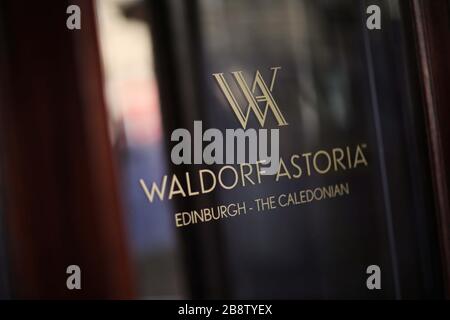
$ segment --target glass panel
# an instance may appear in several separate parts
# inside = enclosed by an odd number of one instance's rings
[[[155,46],[173,43],[175,59],[170,61],[176,70],[165,85],[177,96],[176,85],[181,87],[180,92],[189,93],[181,97],[179,105],[163,109],[174,114],[186,114],[176,123],[192,132],[193,120],[202,120],[203,130],[217,128],[224,133],[227,128],[279,129],[281,165],[277,176],[258,176],[256,167],[234,165],[235,171],[214,165],[213,171],[218,179],[222,171],[224,183],[219,182],[211,193],[182,197],[176,208],[175,222],[191,251],[206,247],[202,241],[208,241],[219,249],[219,257],[202,251],[208,262],[190,262],[191,276],[208,284],[219,282],[225,287],[223,295],[234,298],[407,298],[441,296],[440,271],[433,219],[432,199],[418,83],[416,78],[415,55],[408,37],[408,22],[401,13],[406,11],[399,1],[376,1],[382,12],[382,30],[367,30],[365,1],[316,1],[311,0],[219,1],[199,0],[196,8],[171,1],[167,16],[171,29],[170,38],[155,43]],[[232,218],[194,223],[196,210],[205,221],[204,209],[218,210],[217,205],[245,204],[245,213]],[[367,290],[367,267],[379,265],[383,276],[383,290]],[[268,100],[266,93],[254,89],[253,81],[259,71],[284,120],[276,115],[276,107],[265,109]],[[222,269],[220,279],[212,280],[199,273],[215,259]],[[189,171],[198,186],[201,168],[213,169],[211,166],[190,166]],[[274,208],[262,210],[262,202],[273,196]],[[256,106],[262,109],[259,120],[255,107],[248,107],[254,94]],[[198,291],[198,295],[208,297],[208,289]],[[248,97],[241,83],[248,83]],[[182,173],[182,187],[189,183]],[[159,27],[168,38],[169,31]]]

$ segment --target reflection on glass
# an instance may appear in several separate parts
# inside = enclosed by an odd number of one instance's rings
[[[128,226],[129,243],[134,261],[136,281],[139,296],[146,298],[178,298],[181,294],[178,259],[174,231],[170,222],[171,207],[169,203],[160,203],[151,207],[139,186],[139,179],[157,180],[167,171],[163,152],[164,146],[162,135],[158,93],[152,58],[151,38],[148,29],[148,25],[137,17],[126,16],[126,10],[137,5],[136,1],[116,0],[98,0],[97,5],[100,42],[104,65],[105,91],[110,118],[111,137],[117,155],[126,222]],[[143,8],[136,6],[138,13],[145,15]]]
[[[378,1],[383,13],[383,32],[369,32],[365,26],[365,2],[350,0],[247,0],[243,1],[199,0],[188,4],[182,1],[146,2],[153,8],[151,26],[148,19],[136,20],[124,17],[121,8],[129,1],[99,1],[100,34],[105,62],[106,91],[111,111],[112,135],[120,160],[131,246],[135,252],[138,283],[142,296],[179,295],[181,291],[174,237],[173,213],[243,201],[250,202],[257,198],[343,183],[350,184],[350,196],[281,208],[266,213],[245,215],[235,218],[176,230],[182,240],[189,293],[195,297],[264,298],[400,298],[441,297],[439,260],[432,217],[433,205],[424,141],[424,131],[420,124],[422,115],[410,39],[400,0]],[[149,207],[144,194],[136,185],[138,180],[157,181],[170,172],[162,160],[172,145],[161,134],[159,111],[166,122],[164,128],[191,128],[194,120],[202,120],[204,128],[235,129],[240,126],[212,75],[242,70],[248,82],[258,69],[265,80],[269,79],[272,67],[280,67],[273,88],[273,96],[289,125],[280,129],[280,155],[289,162],[290,156],[323,150],[364,148],[369,164],[364,170],[337,170],[331,174],[316,173],[297,179],[287,178],[225,190],[218,188],[206,195],[174,201],[157,201]],[[371,291],[366,288],[367,267],[374,264],[380,266],[383,274],[383,290]],[[164,106],[159,109],[148,29],[155,30],[153,44],[160,69],[158,87]],[[259,129],[261,124],[251,115],[248,127]],[[175,171],[197,171],[199,167],[170,167]],[[277,128],[277,122],[269,116],[264,127]],[[208,167],[217,172],[219,167]]]

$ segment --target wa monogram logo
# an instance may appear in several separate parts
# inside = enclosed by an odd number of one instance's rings
[[[264,80],[259,70],[256,71],[251,88],[245,80],[242,71],[231,72],[238,87],[247,101],[247,107],[245,110],[241,107],[227,82],[223,73],[217,73],[213,74],[214,77],[241,125],[245,129],[246,129],[250,113],[254,113],[261,127],[264,127],[268,111],[270,110],[275,118],[279,126],[283,126],[288,125],[285,119],[272,95],[272,92],[278,71],[282,67],[272,67],[272,76],[269,86]]]

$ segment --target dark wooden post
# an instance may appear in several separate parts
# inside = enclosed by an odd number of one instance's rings
[[[440,235],[444,274],[447,291],[447,297],[450,297],[450,195],[449,191],[450,175],[450,87],[450,5],[448,0],[412,0],[412,4],[415,26],[417,47],[420,60],[420,66],[425,104],[425,112],[427,119],[427,125],[430,156],[432,167],[436,206],[438,214],[438,228]]]

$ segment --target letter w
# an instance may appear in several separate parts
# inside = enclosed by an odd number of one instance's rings
[[[151,191],[150,193],[143,179],[140,179],[140,183],[150,203],[154,202],[153,201],[154,195],[156,191],[156,195],[157,194],[161,201],[164,200],[164,196],[166,185],[167,180],[167,176],[164,176],[163,179],[161,189],[159,189],[157,185],[153,181]]]

